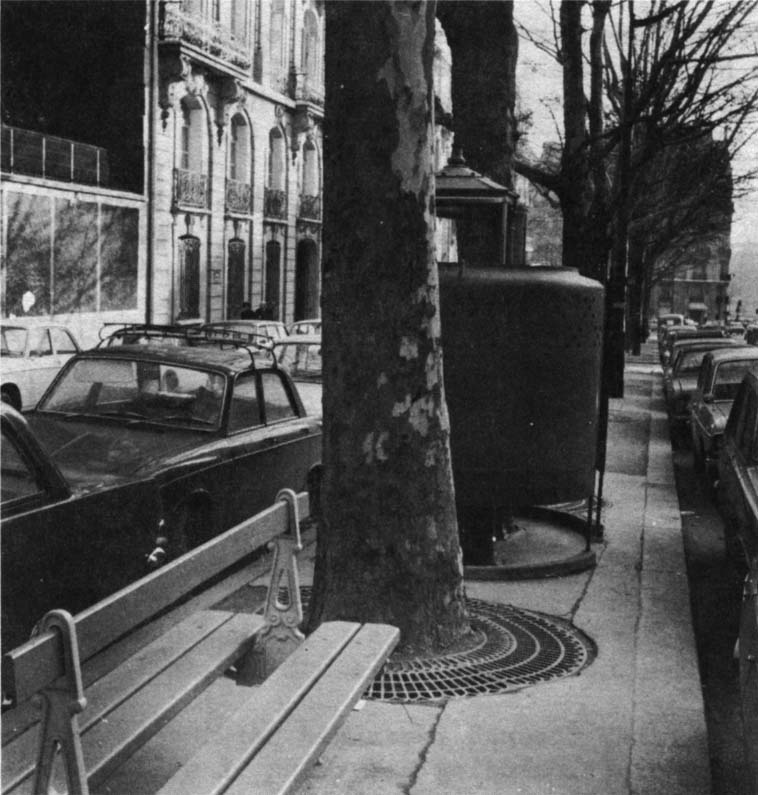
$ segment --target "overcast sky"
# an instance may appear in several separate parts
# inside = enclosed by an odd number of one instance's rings
[[[559,140],[560,121],[561,73],[556,62],[522,37],[519,43],[519,54],[517,72],[517,85],[521,106],[532,111],[534,125],[528,136],[528,145],[539,156],[543,143]],[[736,199],[732,230],[732,244],[736,247],[744,246],[749,240],[758,244],[758,184],[749,196]],[[514,13],[516,21],[528,29],[533,34],[552,41],[551,6],[549,0],[515,0]],[[750,146],[744,150],[739,161],[734,163],[736,173],[747,167],[754,168],[758,163],[758,141],[753,140]],[[747,29],[752,34],[754,43],[758,38],[758,13]],[[749,276],[758,282],[758,256],[755,256],[754,272]],[[638,0],[636,8],[644,5],[644,0]],[[559,123],[556,129],[555,119],[556,115]],[[558,0],[554,3],[557,14]]]

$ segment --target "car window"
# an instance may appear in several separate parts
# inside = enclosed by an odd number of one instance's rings
[[[83,358],[74,360],[38,407],[40,411],[62,412],[92,416],[102,415],[127,421],[142,420],[162,424],[216,427],[220,421],[227,379],[223,374],[182,365],[145,360]]]
[[[28,464],[13,440],[4,432],[0,449],[0,502],[4,504],[18,499],[32,496],[43,491],[34,472]]]
[[[271,371],[261,373],[261,379],[266,421],[267,423],[298,416],[290,399],[280,373]]]
[[[57,354],[65,355],[69,354],[73,354],[77,352],[77,347],[70,333],[64,329],[54,328],[50,330],[54,348]]]
[[[718,367],[716,371],[713,383],[713,395],[715,400],[734,400],[745,373],[750,372],[758,374],[758,360],[744,360],[742,361],[736,361],[722,362]]]
[[[4,328],[2,331],[2,342],[0,350],[3,356],[16,357],[23,357],[25,353],[27,336],[27,330],[20,328]]]
[[[675,369],[677,373],[693,372],[697,372],[700,368],[704,357],[707,352],[706,350],[694,350],[692,351],[683,351],[678,355]]]
[[[277,347],[277,356],[279,363],[288,368],[293,378],[304,377],[320,377],[322,373],[321,344],[289,343]]]
[[[259,426],[262,424],[257,393],[256,377],[254,373],[238,376],[234,385],[230,407],[228,430],[234,432]]]
[[[52,356],[53,351],[51,346],[50,337],[47,329],[30,329],[29,357],[39,357]]]

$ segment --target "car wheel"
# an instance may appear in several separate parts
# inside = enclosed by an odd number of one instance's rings
[[[181,503],[173,510],[171,525],[173,529],[170,540],[169,558],[173,559],[200,545],[214,535],[214,530],[211,507],[206,501],[188,500]]]
[[[0,398],[8,404],[18,411],[21,411],[22,405],[21,397],[18,388],[14,385],[4,385],[0,390]]]

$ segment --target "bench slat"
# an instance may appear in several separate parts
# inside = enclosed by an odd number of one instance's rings
[[[232,664],[249,644],[253,622],[261,617],[239,614],[233,616],[178,660],[168,669],[163,671],[117,708],[105,715],[84,733],[82,739],[83,751],[90,787],[94,787],[177,714],[211,682]],[[31,792],[32,777],[26,777],[20,787],[9,790],[14,795]],[[65,790],[65,780],[62,775],[52,782],[60,790]],[[56,773],[62,773],[59,765]]]
[[[196,795],[221,791],[231,781],[285,719],[314,683],[360,629],[360,624],[349,622],[328,622],[323,624],[259,686],[253,687],[238,711],[214,734],[212,739],[172,777],[160,791],[158,795]]]
[[[79,645],[80,658],[83,662],[120,637],[211,578],[285,531],[288,526],[288,506],[280,500],[274,505],[129,586],[75,616]],[[24,701],[64,674],[60,641],[55,633],[49,632],[5,654],[3,658],[3,692],[16,703]],[[309,516],[308,493],[297,494],[298,509],[301,519]]]
[[[312,764],[316,762],[333,735],[341,725],[394,648],[399,640],[399,630],[395,627],[382,624],[366,624],[300,703],[277,732],[265,745],[227,790],[224,795],[248,795],[254,791],[271,795],[290,792],[301,783]]]
[[[119,669],[106,675],[89,686],[86,692],[87,706],[79,718],[80,733],[84,734],[92,726],[213,632],[232,618],[233,614],[219,611],[207,610],[195,613],[128,659]],[[10,789],[31,774],[35,759],[39,733],[39,722],[30,727],[3,748],[2,761],[2,773],[3,791]],[[250,631],[256,631],[263,627],[262,616],[250,616]]]

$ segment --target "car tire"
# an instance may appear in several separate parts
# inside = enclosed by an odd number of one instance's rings
[[[173,529],[171,534],[169,555],[170,559],[174,559],[205,542],[215,534],[211,507],[206,501],[198,500],[186,500],[176,506],[172,512],[171,525]]]
[[[22,402],[19,390],[16,386],[11,384],[12,385],[3,385],[0,389],[0,399],[11,406],[18,411],[21,411],[22,407]]]

